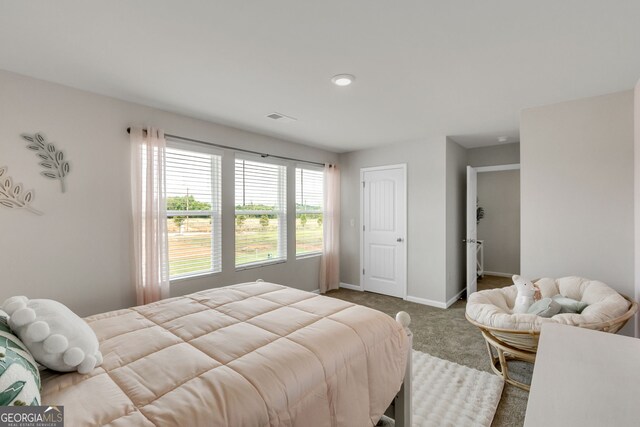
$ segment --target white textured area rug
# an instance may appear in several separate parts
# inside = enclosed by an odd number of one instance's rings
[[[457,427],[474,426],[490,426],[499,403],[504,383],[502,379],[494,374],[477,370],[435,357],[419,351],[413,350],[412,398],[413,410],[413,427],[439,426],[453,426]]]

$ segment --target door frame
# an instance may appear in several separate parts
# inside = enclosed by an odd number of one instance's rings
[[[475,168],[477,173],[488,172],[506,171],[511,170],[518,170],[522,169],[520,163],[515,163],[513,164],[509,164],[492,166],[474,167]]]
[[[477,178],[478,172],[476,168],[467,164],[466,169],[466,187],[465,220],[465,230],[463,243],[465,247],[465,286],[464,288],[467,300],[471,294],[477,292],[477,282],[478,278],[477,273],[478,269],[477,262],[478,245],[477,244],[477,201],[478,197],[477,190]],[[471,188],[475,186],[475,194],[471,197]],[[475,236],[471,236],[470,230],[475,229]]]
[[[358,231],[359,235],[360,253],[360,268],[359,272],[360,282],[359,289],[364,292],[364,277],[363,273],[364,267],[364,236],[362,228],[364,224],[364,197],[363,186],[365,173],[374,171],[392,169],[402,169],[403,177],[405,185],[404,197],[405,201],[405,218],[403,230],[405,249],[404,263],[403,267],[405,280],[404,282],[402,299],[407,301],[408,289],[408,236],[407,232],[408,224],[408,191],[407,168],[407,163],[395,164],[360,168],[360,179],[359,186],[360,199],[359,203],[360,209],[360,227]]]
[[[509,164],[496,165],[488,166],[484,166],[476,167],[469,165],[468,166],[474,168],[477,174],[487,172],[496,172],[514,170],[521,170],[521,163],[511,163]],[[469,298],[468,291],[468,279],[466,279],[465,290],[467,293],[466,297]],[[465,238],[464,242],[465,246],[467,245],[466,241],[468,237],[467,233],[468,231],[465,225]],[[465,278],[467,278],[468,271],[467,270],[467,261],[465,258]],[[476,196],[478,197],[477,191],[476,192]],[[521,217],[522,213],[521,211],[520,215]],[[520,230],[521,233],[521,227]]]

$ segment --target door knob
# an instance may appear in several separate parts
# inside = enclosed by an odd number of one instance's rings
[[[395,240],[398,242],[403,242],[404,239],[400,237],[399,237]]]
[[[469,243],[474,244],[472,243],[477,243],[477,241],[473,239],[463,239],[462,243]]]

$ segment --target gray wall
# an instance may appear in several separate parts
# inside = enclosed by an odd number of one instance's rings
[[[445,193],[446,189],[445,176],[445,158],[446,142],[444,138],[438,140],[398,144],[341,154],[340,161],[342,169],[341,282],[360,286],[360,228],[360,168],[405,163],[407,164],[408,218],[407,252],[408,256],[408,295],[440,302],[446,302],[446,284],[445,234]]]
[[[516,164],[520,163],[520,143],[512,143],[467,149],[467,154],[468,164],[473,167],[490,166],[510,164]]]
[[[529,277],[577,275],[601,280],[628,296],[634,295],[634,189],[633,90],[524,110],[521,117],[522,273]]]
[[[336,154],[159,110],[0,71],[0,162],[10,167],[9,171],[16,180],[35,190],[35,206],[46,213],[41,217],[25,212],[0,208],[0,301],[12,295],[58,299],[82,315],[130,306],[136,302],[132,283],[130,197],[130,147],[126,127],[133,125],[152,125],[177,134],[239,147],[321,162],[338,160]],[[294,233],[289,233],[289,262],[235,273],[234,264],[233,152],[225,151],[223,158],[222,172],[223,228],[223,272],[212,276],[172,283],[170,295],[174,296],[209,288],[262,278],[306,290],[318,289],[319,257],[295,260]],[[71,162],[72,171],[68,178],[68,192],[61,195],[57,182],[46,180],[39,176],[40,168],[33,153],[27,150],[19,134],[41,130],[63,149]]]
[[[519,274],[520,270],[520,170],[509,170],[507,171],[484,172],[478,173],[478,195],[479,205],[485,209],[485,217],[479,222],[477,230],[478,234],[478,239],[483,240],[484,260],[484,271],[513,274]]]
[[[467,150],[447,137],[446,148],[446,269],[446,299],[448,303],[459,294],[459,292],[466,288],[466,248],[464,242],[466,231],[466,180]]]

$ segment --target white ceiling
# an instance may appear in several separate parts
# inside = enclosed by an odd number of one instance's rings
[[[82,0],[0,0],[0,68],[66,85],[340,152],[402,141],[431,140],[448,135],[468,147],[498,144],[497,136],[509,136],[508,142],[518,141],[519,111],[523,108],[633,88],[640,75],[640,0],[565,0],[402,0],[245,0],[235,1],[115,0],[98,2]],[[329,78],[338,73],[356,74],[354,85],[343,89],[332,85]],[[274,111],[299,119],[293,123],[279,123],[264,117]]]

